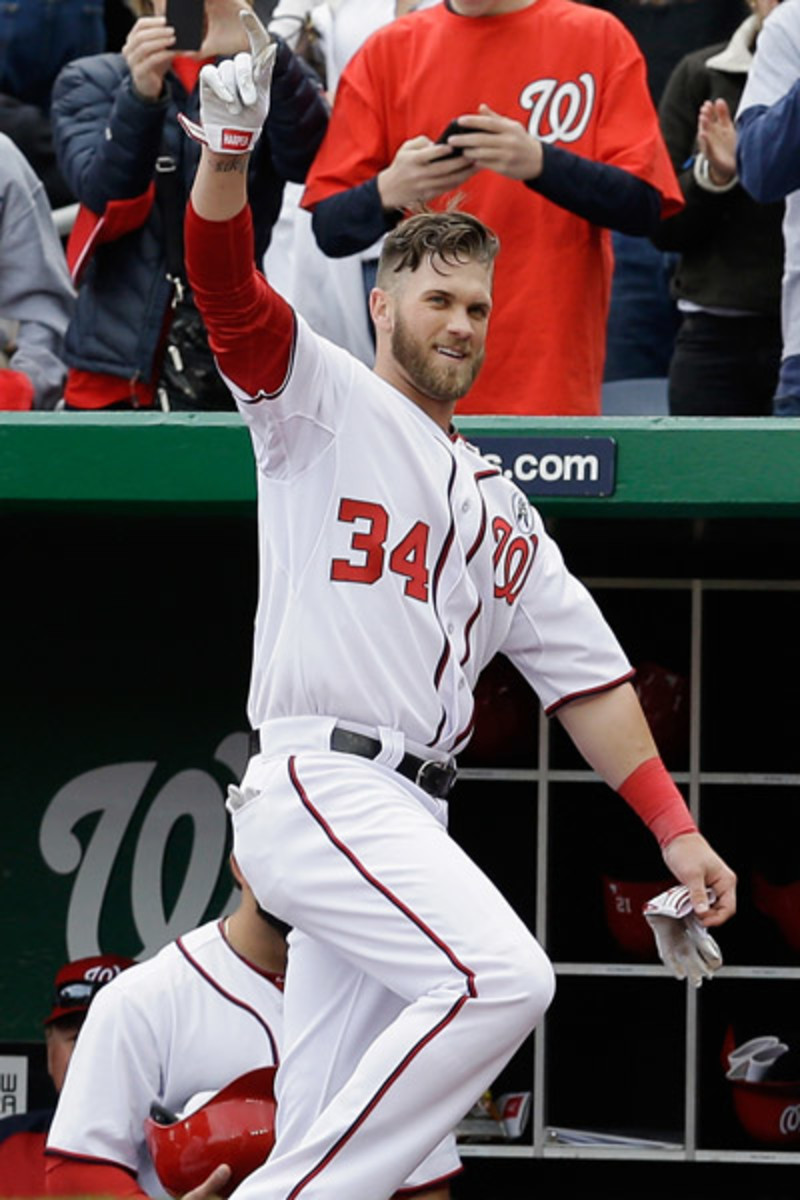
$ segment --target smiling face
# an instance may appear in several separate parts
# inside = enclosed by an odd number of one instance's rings
[[[491,301],[492,268],[488,263],[472,259],[448,262],[434,256],[422,261],[416,269],[401,272],[388,289],[376,288],[373,294],[373,316],[376,326],[378,348],[376,371],[417,403],[440,423],[448,424],[455,402],[469,390],[483,362]]]

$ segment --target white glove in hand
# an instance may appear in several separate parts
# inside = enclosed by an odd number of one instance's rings
[[[687,979],[695,987],[700,987],[704,978],[710,978],[722,964],[722,956],[715,940],[694,914],[687,886],[676,886],[648,901],[643,908],[643,913],[653,931],[659,956],[667,968],[679,979]],[[709,888],[708,893],[709,904],[717,898]]]
[[[243,154],[252,150],[260,134],[269,110],[271,81],[277,47],[255,14],[249,10],[242,10],[239,15],[245,28],[250,46],[250,52],[241,52],[232,59],[225,59],[216,66],[205,64],[200,73],[200,124],[191,121],[183,114],[179,114],[179,122],[189,135],[218,153]]]

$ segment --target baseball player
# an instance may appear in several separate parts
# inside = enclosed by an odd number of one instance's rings
[[[251,432],[259,485],[260,586],[249,709],[255,743],[242,783],[229,792],[236,858],[261,904],[291,925],[284,1004],[284,1051],[276,1079],[277,1140],[271,1157],[233,1192],[237,1200],[388,1200],[474,1103],[540,1019],[553,995],[553,970],[544,952],[492,883],[447,834],[447,797],[455,777],[455,756],[471,736],[474,685],[481,669],[499,650],[511,659],[599,774],[632,805],[660,841],[671,874],[690,889],[695,909],[707,927],[723,923],[735,908],[735,876],[702,837],[660,759],[630,681],[631,666],[586,589],[567,571],[558,549],[524,495],[451,429],[452,409],[480,370],[491,309],[496,237],[465,212],[421,213],[400,224],[386,239],[370,306],[377,334],[374,372],[315,334],[252,266],[251,218],[246,191],[247,150],[256,142],[268,107],[272,46],[256,18],[244,13],[252,53],[203,70],[201,122],[188,131],[204,143],[185,228],[187,264],[217,359]]]
[[[46,1182],[48,1195],[164,1196],[147,1150],[144,1123],[154,1102],[177,1114],[198,1092],[215,1091],[254,1068],[277,1065],[281,1032],[285,943],[283,934],[259,911],[250,888],[243,886],[237,911],[223,920],[209,922],[172,942],[151,959],[135,966],[104,990],[85,1025],[52,1124],[47,1146]],[[242,880],[235,863],[231,863],[236,878]]]

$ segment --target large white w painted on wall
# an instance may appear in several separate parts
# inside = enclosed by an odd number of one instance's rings
[[[138,834],[131,870],[130,889],[131,913],[142,947],[138,957],[144,959],[201,921],[214,891],[226,846],[227,818],[221,784],[208,772],[192,769],[179,772],[162,787],[150,804]],[[90,770],[65,784],[49,802],[40,830],[40,850],[47,865],[58,874],[75,874],[66,917],[66,947],[70,959],[101,953],[100,925],[108,888],[123,841],[157,763],[131,762],[107,765]],[[178,821],[188,817],[193,824],[192,848],[176,901],[168,916],[163,889],[163,869],[169,838]],[[247,735],[236,732],[223,739],[212,757],[240,778],[247,754]],[[92,834],[84,848],[75,829],[85,817],[100,814]]]

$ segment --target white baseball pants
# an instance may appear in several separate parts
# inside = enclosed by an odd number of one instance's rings
[[[385,1200],[402,1186],[437,1178],[436,1170],[453,1159],[445,1140],[543,1015],[554,993],[553,970],[544,952],[492,883],[446,833],[446,804],[430,797],[386,766],[326,749],[332,723],[306,719],[277,722],[297,753],[274,752],[282,738],[266,738],[272,750],[251,760],[241,788],[244,803],[229,802],[234,824],[234,853],[261,906],[293,925],[286,982],[284,1055],[278,1073],[278,1138],[271,1157],[233,1193],[235,1200]]]

